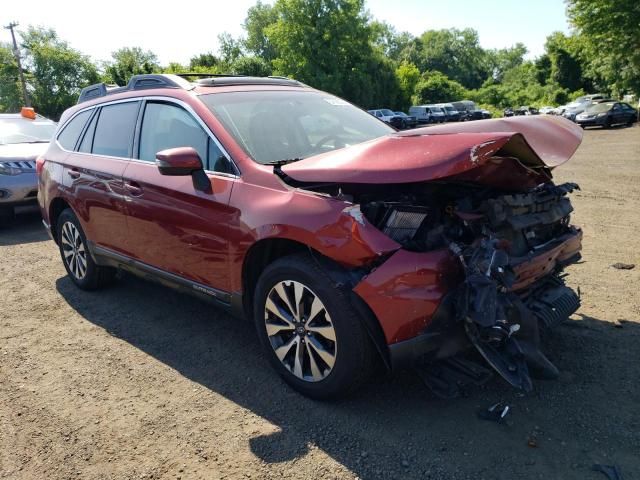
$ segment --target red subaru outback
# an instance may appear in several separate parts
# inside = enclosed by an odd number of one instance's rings
[[[411,364],[438,395],[453,396],[462,380],[477,383],[486,380],[492,368],[515,387],[530,391],[533,376],[554,377],[559,371],[539,350],[539,332],[560,323],[579,307],[579,297],[563,283],[562,268],[580,257],[581,231],[570,224],[571,205],[567,196],[577,184],[553,184],[551,170],[570,158],[581,141],[581,129],[565,119],[554,117],[499,119],[398,132],[348,102],[295,81],[281,78],[217,77],[192,83],[172,75],[134,76],[127,86],[109,90],[104,84],[84,88],[78,104],[64,113],[52,145],[38,161],[40,206],[47,229],[59,247],[63,263],[72,281],[82,289],[96,289],[110,282],[119,268],[209,299],[241,317],[252,318],[272,364],[288,383],[306,395],[321,399],[346,393],[361,385],[376,365],[392,369]]]

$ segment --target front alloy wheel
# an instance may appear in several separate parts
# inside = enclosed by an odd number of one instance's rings
[[[331,318],[322,302],[313,291],[301,283],[293,280],[285,280],[277,283],[270,291],[265,302],[264,315],[265,326],[269,341],[277,357],[285,368],[301,380],[315,382],[322,380],[331,373],[336,361],[337,349],[336,333]]]
[[[81,236],[77,228],[71,221],[67,221],[62,225],[61,240],[61,247],[64,259],[68,269],[77,280],[81,280],[85,278],[87,271],[87,256],[86,249]]]
[[[323,265],[307,253],[298,253],[282,257],[267,266],[258,279],[253,300],[253,315],[260,341],[272,365],[287,383],[301,393],[314,399],[324,399],[340,397],[353,392],[366,381],[377,363],[373,346],[360,311],[356,311],[354,304],[357,300],[349,288],[329,276]]]

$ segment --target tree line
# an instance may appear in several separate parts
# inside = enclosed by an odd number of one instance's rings
[[[570,36],[557,31],[546,38],[545,53],[533,60],[526,60],[527,49],[521,42],[505,49],[486,49],[481,47],[477,31],[472,28],[429,30],[418,36],[398,31],[390,24],[373,19],[366,9],[365,0],[276,0],[272,6],[259,1],[247,11],[243,36],[236,38],[225,32],[218,35],[219,49],[195,55],[186,66],[178,63],[161,65],[153,52],[136,47],[120,48],[107,62],[94,63],[88,56],[72,48],[51,29],[30,27],[20,33],[20,51],[32,104],[43,115],[57,119],[66,108],[75,103],[81,87],[101,81],[124,86],[131,75],[145,73],[226,73],[257,76],[280,75],[295,78],[316,88],[331,92],[365,108],[383,107],[406,110],[411,104],[446,102],[468,98],[491,110],[523,105],[558,105],[589,92],[601,92],[616,96],[640,93],[640,3],[636,0],[567,0],[567,15],[574,29]],[[0,111],[17,111],[22,104],[17,65],[10,44],[0,44]]]

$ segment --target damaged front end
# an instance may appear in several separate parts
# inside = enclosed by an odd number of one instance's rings
[[[579,308],[579,298],[563,281],[563,268],[580,258],[582,232],[570,224],[571,205],[567,195],[579,187],[570,183],[558,185],[548,182],[524,192],[509,192],[479,185],[465,185],[452,182],[438,185],[428,184],[414,187],[414,194],[389,195],[387,199],[380,199],[379,194],[361,198],[361,208],[366,218],[408,251],[445,254],[457,260],[457,268],[449,267],[448,291],[439,308],[447,309],[440,319],[436,311],[420,334],[429,338],[440,337],[421,360],[440,360],[458,355],[468,346],[460,338],[460,331],[493,369],[512,385],[528,392],[532,387],[531,377],[556,378],[559,372],[540,350],[540,331],[554,327]],[[354,291],[367,295],[367,289],[359,284]]]
[[[347,210],[363,229],[373,226],[402,247],[372,263],[353,289],[378,319],[389,349],[391,365],[426,363],[429,371],[480,382],[487,378],[482,369],[464,362],[465,353],[474,349],[510,384],[525,391],[532,390],[532,377],[555,378],[559,372],[540,350],[540,333],[559,324],[579,308],[579,296],[563,282],[563,269],[580,258],[582,231],[570,223],[572,208],[568,195],[579,187],[574,183],[553,184],[551,170],[572,156],[583,137],[579,128],[562,120],[538,119],[501,121],[472,122],[473,126],[424,129],[388,137],[283,167],[279,174],[289,184],[333,196],[354,205]],[[450,394],[452,389],[434,387],[443,379],[431,377],[424,380],[438,393]]]

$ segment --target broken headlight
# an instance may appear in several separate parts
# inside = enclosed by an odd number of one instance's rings
[[[418,208],[413,208],[403,207],[403,209],[393,208],[389,210],[384,220],[382,229],[385,234],[392,239],[400,244],[404,244],[413,238],[427,216],[428,212],[426,209]]]

